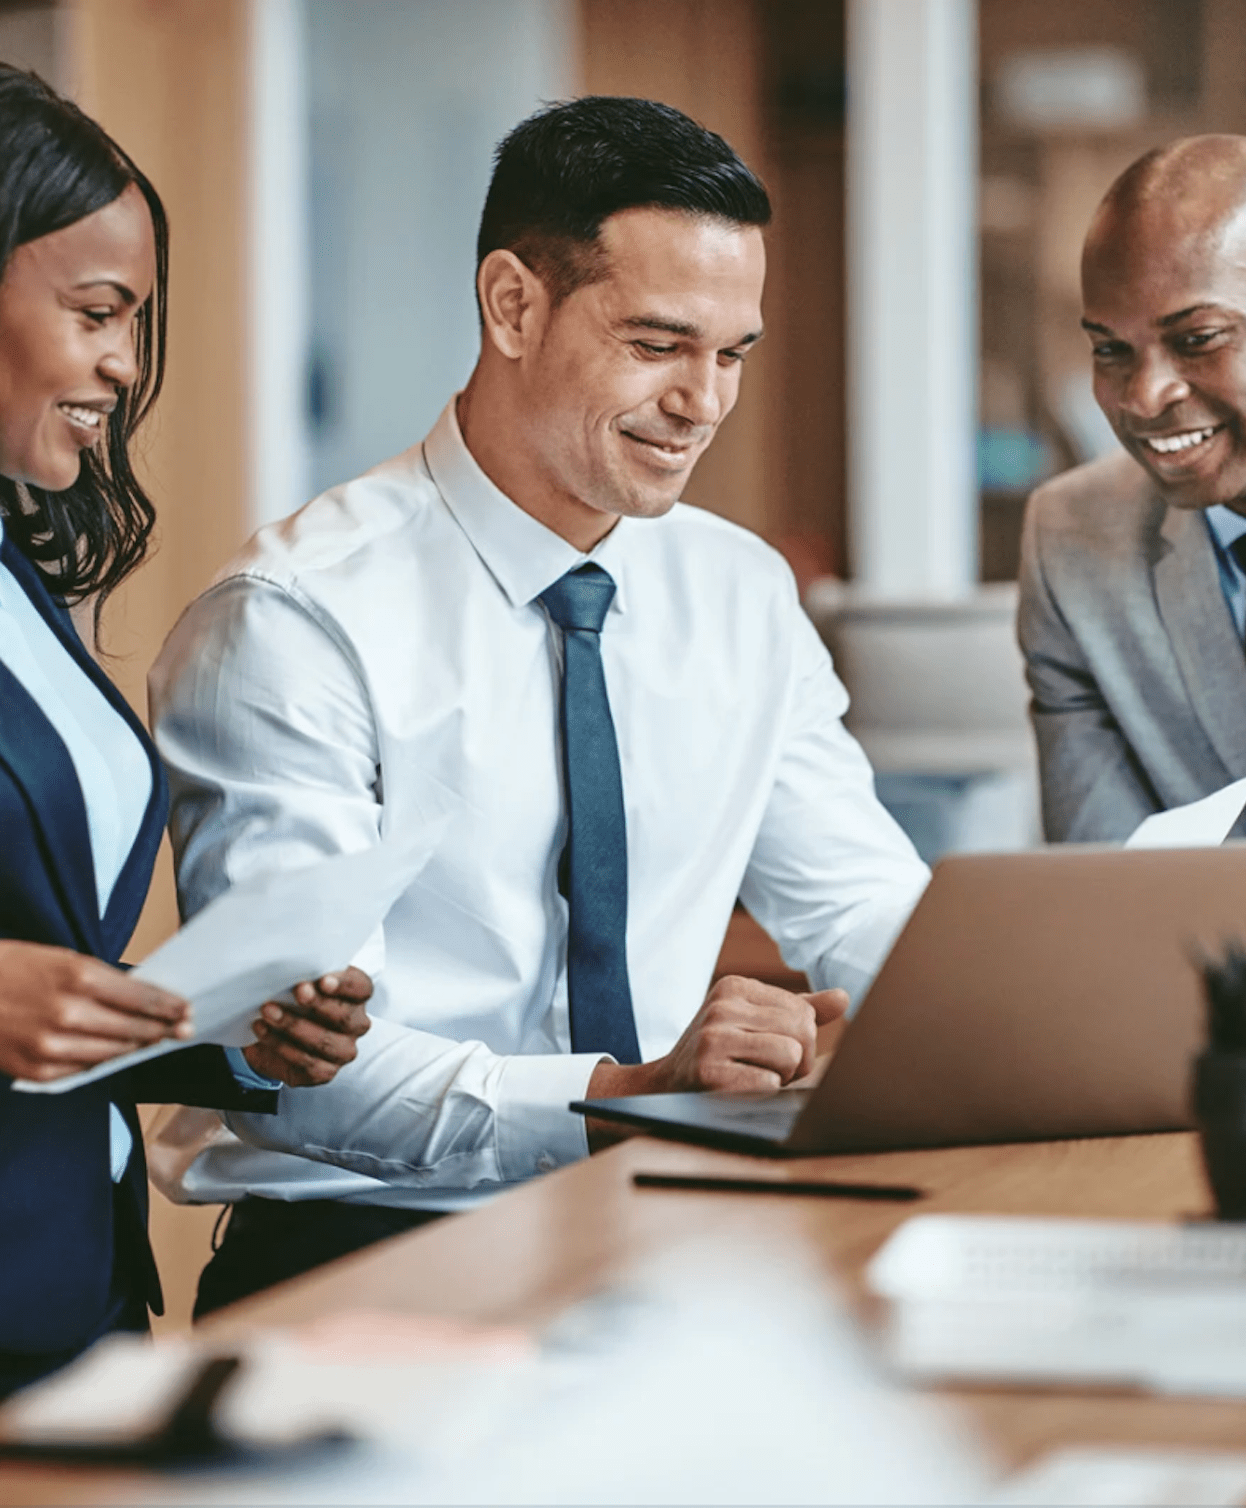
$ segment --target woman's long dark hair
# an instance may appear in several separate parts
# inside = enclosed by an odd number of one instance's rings
[[[0,277],[17,247],[69,226],[109,204],[133,183],[142,192],[151,214],[156,249],[156,286],[136,318],[136,382],[122,393],[107,423],[106,444],[83,452],[80,476],[68,490],[50,492],[0,477],[0,505],[6,533],[43,575],[54,594],[71,603],[97,593],[96,620],[104,599],[143,561],[154,524],[154,508],[132,471],[128,449],[133,434],[148,413],[162,386],[166,347],[168,236],[167,218],[156,191],[124,151],[97,124],[35,76],[0,63]]]

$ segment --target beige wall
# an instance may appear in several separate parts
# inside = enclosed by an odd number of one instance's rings
[[[586,93],[642,96],[673,105],[724,136],[763,178],[767,177],[762,113],[761,42],[754,0],[581,0],[582,79]],[[783,531],[781,500],[768,485],[767,440],[771,430],[768,375],[771,358],[764,343],[749,359],[737,407],[693,475],[686,498],[763,533]],[[768,297],[765,316],[770,323],[772,298]]]
[[[80,103],[108,129],[154,183],[165,203],[171,225],[170,355],[165,391],[139,444],[142,474],[158,510],[156,553],[107,607],[102,640],[110,672],[136,707],[145,713],[145,673],[178,613],[246,537],[245,333],[246,78],[248,5],[245,0],[77,0],[67,8],[68,81]],[[177,924],[170,865],[165,854],[131,952],[140,957]]]

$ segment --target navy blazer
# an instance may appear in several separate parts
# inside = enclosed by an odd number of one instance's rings
[[[108,1327],[114,1246],[114,1211],[133,1228],[142,1271],[136,1276],[153,1310],[163,1312],[159,1282],[146,1238],[147,1182],[136,1102],[171,1102],[263,1111],[276,1109],[276,1093],[241,1088],[220,1048],[199,1046],[165,1056],[82,1089],[55,1096],[15,1092],[0,1074],[0,1352],[49,1353],[80,1349]],[[167,783],[154,747],[124,699],[86,652],[63,605],[51,596],[41,577],[6,535],[0,557],[65,647],[142,741],[152,770],[152,793],[137,839],[120,873],[105,913],[100,915],[84,799],[69,752],[39,706],[7,667],[0,661],[0,937],[56,945],[117,963],[141,912],[167,813]],[[134,1152],[116,1200],[110,1169],[110,1102],[118,1106],[134,1136]]]

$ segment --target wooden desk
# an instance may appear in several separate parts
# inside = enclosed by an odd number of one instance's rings
[[[224,1312],[210,1324],[223,1341],[256,1325],[286,1325],[319,1313],[359,1306],[538,1325],[633,1263],[695,1233],[731,1242],[763,1228],[804,1251],[869,1315],[860,1279],[864,1265],[895,1226],[917,1210],[1172,1219],[1206,1213],[1208,1203],[1192,1135],[1165,1136],[813,1159],[787,1165],[638,1139],[502,1197],[482,1209],[384,1243]],[[1246,1405],[1085,1392],[979,1389],[956,1394],[1003,1457],[1016,1464],[1059,1444],[1142,1442],[1246,1448]],[[630,1175],[639,1170],[740,1172],[777,1177],[839,1176],[917,1184],[930,1192],[920,1205],[893,1205],[822,1199],[635,1190]],[[127,1484],[117,1478],[67,1481],[65,1473],[0,1472],[0,1502],[126,1501]]]

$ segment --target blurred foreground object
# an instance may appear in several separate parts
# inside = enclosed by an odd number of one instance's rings
[[[1165,1394],[1246,1399],[1246,1229],[1203,1224],[947,1215],[911,1218],[889,1239],[867,1269],[871,1290],[889,1301],[887,1351],[898,1372],[912,1379],[1139,1388]]]
[[[1009,1480],[991,1501],[1000,1508],[1051,1508],[1056,1505],[1127,1504],[1145,1508],[1187,1508],[1238,1505],[1246,1500],[1246,1455],[1236,1452],[1180,1450],[1143,1446],[1135,1448],[1113,1447],[1073,1447],[1051,1452]]]
[[[409,1316],[342,1317],[334,1331],[257,1332],[243,1347],[237,1390],[224,1395],[217,1420],[223,1432],[276,1441],[335,1426],[356,1433],[362,1445],[338,1460],[322,1456],[304,1471],[153,1480],[161,1503],[732,1503],[957,1504],[983,1501],[994,1482],[975,1448],[942,1407],[904,1396],[880,1375],[850,1321],[813,1274],[769,1242],[726,1255],[721,1246],[697,1241],[643,1267],[562,1315],[535,1343],[519,1333]],[[108,1415],[136,1423],[174,1372],[211,1353],[209,1330],[193,1343],[116,1346],[0,1414],[0,1422],[28,1434]]]

